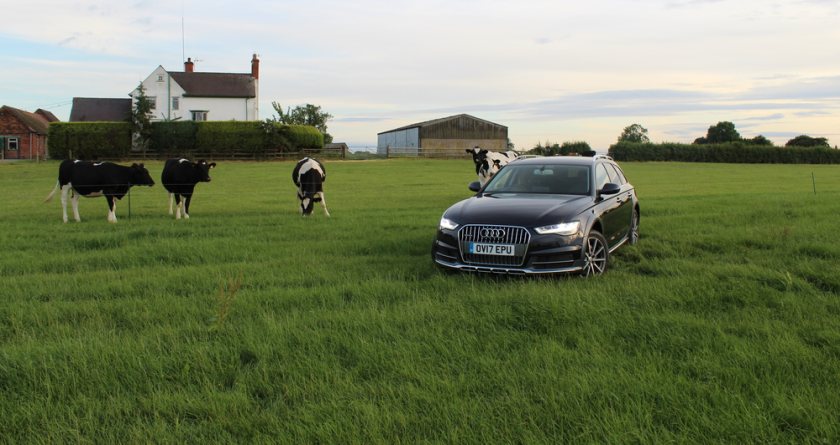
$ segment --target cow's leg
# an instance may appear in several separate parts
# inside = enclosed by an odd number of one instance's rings
[[[78,205],[80,197],[80,195],[71,189],[70,192],[72,196],[71,200],[72,204],[73,212],[75,221],[80,222],[80,218],[78,209]]]
[[[116,209],[116,199],[112,196],[106,195],[106,199],[108,203],[109,209],[108,217],[107,218],[108,222],[115,223],[117,222],[116,213],[115,215]]]
[[[330,217],[330,214],[327,208],[325,201],[324,193],[322,192],[320,192],[321,203],[323,207],[325,213],[327,217]]]
[[[169,215],[172,215],[173,213],[173,207],[174,197],[174,193],[169,193]]]
[[[303,194],[299,191],[298,190],[297,195],[297,196],[300,202],[299,206],[301,214],[305,216],[305,211],[304,198]]]
[[[175,211],[176,219],[181,219],[181,209],[182,203],[181,196],[179,193],[175,193]]]
[[[188,194],[184,195],[183,200],[184,211],[183,211],[185,219],[189,219],[189,207],[191,199],[191,194]]]
[[[67,207],[67,201],[69,190],[71,186],[68,184],[61,187],[61,201],[63,213],[63,222],[66,223],[68,222]]]

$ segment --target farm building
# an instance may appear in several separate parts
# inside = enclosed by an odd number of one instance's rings
[[[73,97],[72,105],[69,122],[117,122],[130,121],[132,104],[130,98],[123,99],[117,98],[89,98]]]
[[[47,142],[49,123],[59,121],[51,112],[39,109],[34,113],[3,105],[0,109],[0,159],[45,159],[47,152]]]
[[[384,132],[378,133],[377,153],[382,155],[395,154],[401,154],[427,156],[467,156],[465,150],[477,146],[493,151],[502,151],[507,149],[508,137],[508,127],[464,114],[451,116],[405,126]]]
[[[250,63],[250,73],[216,73],[195,71],[194,63],[189,57],[184,64],[184,72],[168,71],[161,66],[154,70],[142,83],[145,95],[151,106],[150,121],[188,120],[199,121],[225,121],[229,120],[254,121],[259,119],[258,97],[259,60],[254,53]],[[74,98],[70,118],[70,122],[113,121],[129,121],[132,109],[140,93],[137,87],[129,93],[130,98]]]
[[[257,55],[253,54],[250,64],[250,73],[216,73],[195,71],[194,63],[189,57],[184,64],[184,72],[169,71],[160,66],[155,70],[142,82],[147,100],[151,101],[152,111],[151,121],[168,120],[219,121],[235,120],[240,121],[254,121],[259,119],[258,99],[259,61]],[[139,97],[139,88],[130,93],[133,102]]]

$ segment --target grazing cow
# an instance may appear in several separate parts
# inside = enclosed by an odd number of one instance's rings
[[[518,153],[514,151],[498,152],[492,152],[477,146],[473,148],[464,150],[468,153],[472,154],[476,169],[476,173],[481,186],[483,187],[487,181],[499,171],[503,166],[519,157]]]
[[[311,214],[313,210],[315,202],[321,202],[323,206],[326,216],[330,217],[325,201],[323,187],[326,177],[324,166],[318,161],[309,157],[305,157],[299,161],[294,168],[292,175],[293,181],[298,188],[297,196],[301,202],[300,204],[301,214],[306,217]]]
[[[173,215],[173,199],[175,203],[175,215],[176,219],[181,219],[181,210],[183,207],[183,215],[185,219],[189,219],[189,209],[192,195],[195,187],[198,182],[207,182],[211,181],[209,171],[216,166],[216,162],[208,163],[204,160],[193,162],[187,159],[168,159],[165,163],[161,176],[161,181],[164,187],[169,193],[169,214]]]
[[[109,206],[108,221],[114,223],[118,222],[115,213],[116,201],[126,195],[131,187],[135,185],[142,185],[153,186],[154,182],[143,164],[133,164],[129,167],[108,162],[96,162],[75,160],[65,160],[60,164],[58,180],[56,185],[44,202],[50,201],[58,189],[61,188],[61,199],[63,211],[63,222],[68,222],[67,207],[67,199],[68,193],[72,193],[72,204],[75,221],[79,222],[78,203],[79,196],[92,197],[105,196]]]

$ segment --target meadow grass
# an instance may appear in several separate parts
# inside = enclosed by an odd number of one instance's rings
[[[161,185],[132,191],[130,219],[126,197],[118,204],[118,224],[108,224],[104,198],[81,200],[81,223],[62,223],[59,202],[41,203],[56,181],[58,162],[0,164],[0,277],[0,442],[13,443],[251,443],[837,443],[840,439],[840,278],[837,265],[840,254],[840,166],[623,163],[641,198],[641,242],[618,251],[603,277],[508,278],[440,272],[433,265],[429,254],[439,216],[447,206],[469,195],[466,184],[475,178],[470,161],[392,160],[327,163],[326,196],[332,219],[317,208],[312,218],[299,217],[289,163],[221,162],[209,184],[198,184],[189,222],[167,216],[167,196]],[[157,181],[163,164],[146,163]]]

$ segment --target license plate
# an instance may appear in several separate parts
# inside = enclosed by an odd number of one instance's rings
[[[471,242],[469,245],[469,254],[490,255],[514,256],[514,245],[508,244],[475,243]]]

